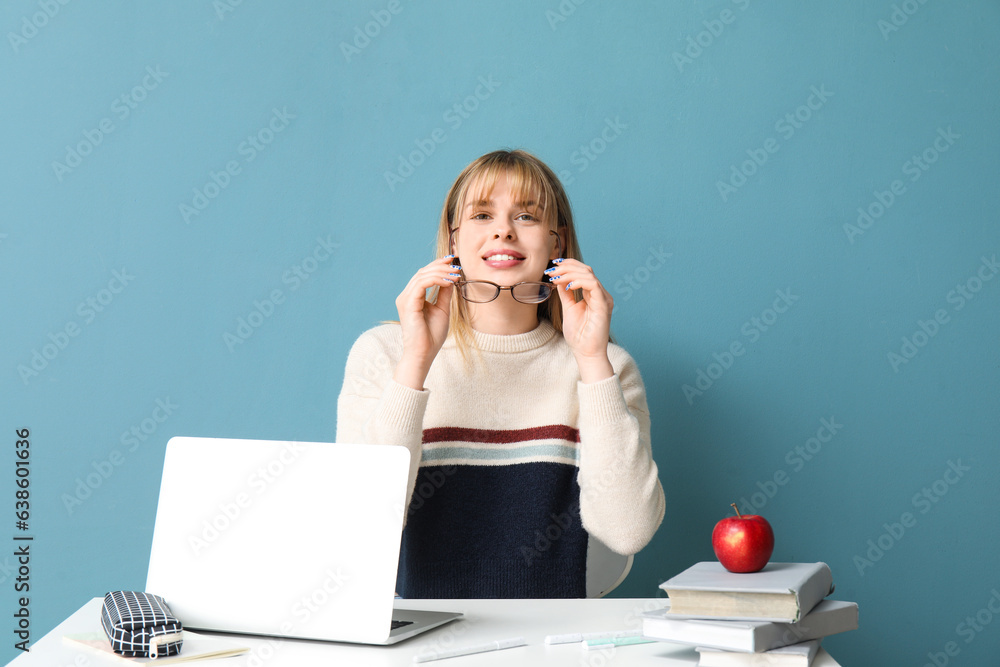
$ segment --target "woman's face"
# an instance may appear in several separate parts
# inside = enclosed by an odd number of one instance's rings
[[[557,237],[551,233],[535,196],[530,201],[518,201],[509,187],[506,175],[498,179],[487,200],[475,201],[475,195],[470,196],[456,215],[460,223],[455,238],[455,253],[459,258],[466,280],[488,280],[503,286],[508,286],[524,281],[542,281],[544,271],[549,261],[557,257],[558,249]],[[479,188],[474,184],[469,189],[469,193],[479,193]]]

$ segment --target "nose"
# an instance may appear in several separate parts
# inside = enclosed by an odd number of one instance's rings
[[[513,240],[514,236],[514,226],[511,221],[504,217],[498,217],[494,234],[494,238],[498,239],[502,238],[510,240]]]

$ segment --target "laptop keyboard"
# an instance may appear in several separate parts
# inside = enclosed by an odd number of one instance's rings
[[[413,624],[413,621],[395,620],[394,618],[391,622],[391,630],[395,630],[399,628],[404,627],[408,625]]]

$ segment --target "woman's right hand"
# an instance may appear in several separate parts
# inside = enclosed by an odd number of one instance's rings
[[[401,359],[395,370],[394,379],[401,384],[421,391],[431,364],[447,337],[451,301],[454,290],[454,281],[459,279],[459,267],[452,264],[454,256],[450,255],[433,261],[419,270],[410,280],[395,301],[402,329],[403,351]],[[436,303],[430,303],[426,298],[426,289],[436,286],[440,288]]]

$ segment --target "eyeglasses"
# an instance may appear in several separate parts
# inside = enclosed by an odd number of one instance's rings
[[[513,299],[519,302],[529,304],[537,304],[546,301],[552,293],[553,288],[552,284],[541,282],[520,282],[511,286],[501,286],[489,281],[463,281],[455,283],[460,296],[467,301],[475,303],[487,303],[497,299],[503,290],[509,290]]]

